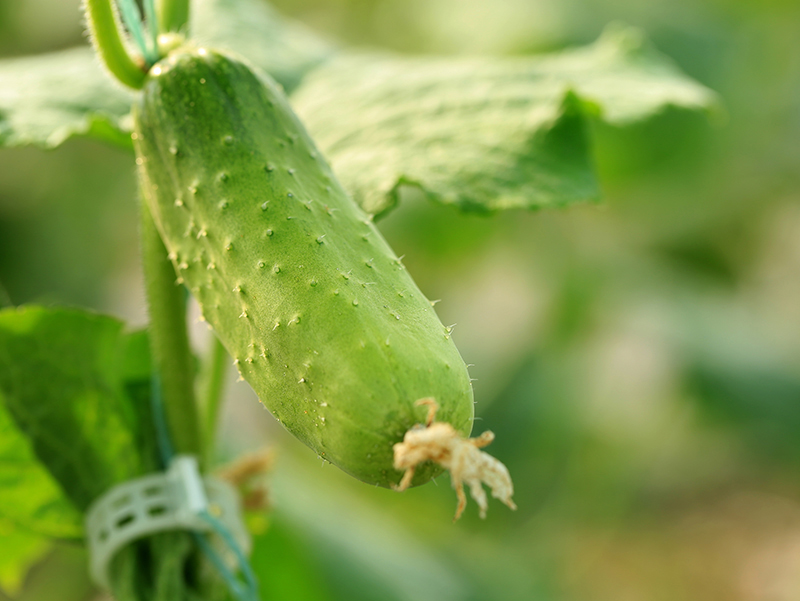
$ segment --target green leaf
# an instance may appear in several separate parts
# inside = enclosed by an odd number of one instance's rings
[[[611,27],[591,46],[538,57],[454,59],[343,54],[309,74],[292,98],[294,106],[348,190],[368,213],[381,214],[395,206],[401,185],[417,186],[431,199],[467,210],[487,212],[511,208],[535,208],[597,198],[599,189],[592,169],[585,122],[587,115],[598,115],[611,123],[621,125],[652,116],[670,105],[691,109],[709,108],[716,101],[712,92],[681,74],[671,61],[649,46],[636,30]]]
[[[9,353],[23,350],[20,345],[37,340],[46,344],[58,330],[64,335],[89,336],[96,339],[89,330],[118,331],[120,323],[112,319],[71,311],[68,318],[56,317],[65,310],[52,311],[27,309],[23,312],[8,310],[0,312],[0,442],[0,547],[0,588],[10,594],[17,592],[28,569],[51,549],[51,539],[78,539],[83,537],[83,518],[62,487],[34,453],[35,440],[25,435],[7,410],[8,400],[3,394],[8,382],[19,377],[46,380],[60,377],[51,369],[42,369],[45,358],[41,352],[36,356],[22,355],[9,361]],[[150,376],[150,360],[147,336],[144,331],[120,336],[118,342],[122,359],[120,375],[127,397],[147,406]],[[62,389],[56,391],[49,404],[31,398],[32,387],[27,382],[21,390],[20,399],[29,411],[47,411],[52,404],[70,403],[69,395]],[[79,367],[75,361],[60,366],[57,371],[69,372],[71,364],[73,370],[67,379],[80,379],[85,381],[96,376]],[[57,446],[72,446],[76,437],[63,429],[55,433]],[[90,328],[86,325],[98,319],[105,324]],[[74,350],[79,351],[87,344],[76,341]],[[149,447],[139,434],[141,449]],[[10,342],[10,331],[15,332],[16,342]],[[45,355],[58,351],[57,345],[53,351],[46,351]],[[18,371],[18,376],[11,376],[10,371]],[[63,474],[64,470],[55,469],[57,474]],[[38,319],[32,319],[32,315],[38,312]],[[58,382],[51,382],[50,387],[54,388]]]
[[[36,563],[50,550],[50,545],[46,538],[20,531],[14,524],[0,519],[0,539],[2,546],[2,553],[0,553],[0,590],[12,596],[19,592],[25,576],[30,568]]]
[[[0,398],[22,436],[7,439],[9,444],[17,442],[8,454],[23,455],[28,440],[38,460],[48,470],[72,504],[84,512],[89,504],[115,484],[157,470],[158,466],[150,405],[150,355],[146,332],[123,333],[123,323],[113,318],[78,310],[28,307],[0,311]],[[212,571],[187,580],[187,570],[196,567],[197,551],[189,533],[168,532],[136,542],[115,556],[110,577],[116,599],[199,599],[199,589],[204,599],[221,599],[227,593]],[[11,482],[12,490],[0,490],[0,510],[40,527],[52,512],[39,516],[25,515],[25,507],[8,508],[5,500],[15,498],[24,503],[28,482]],[[19,562],[0,565],[0,579],[5,573],[13,586],[27,567],[21,547]],[[28,453],[28,465],[17,466],[40,477],[35,459]],[[15,521],[9,535],[14,541],[25,534]],[[4,466],[0,460],[0,478]]]
[[[333,50],[332,46],[302,25],[282,16],[263,0],[197,0],[192,4],[191,19],[191,36],[197,43],[216,48],[231,50],[247,58],[250,62],[268,73],[289,91],[295,88],[306,73],[329,57]]]
[[[53,477],[36,458],[29,439],[19,430],[6,410],[3,394],[0,390],[0,520],[8,523],[7,530],[12,524],[27,532],[55,538],[81,538],[83,530],[81,516],[65,495]]]
[[[101,66],[92,48],[86,46],[59,52],[28,57],[0,60],[0,146],[34,145],[54,149],[72,136],[88,136],[132,149],[130,109],[134,94],[114,82]],[[254,64],[269,73],[288,90],[295,88],[306,72],[324,60],[332,51],[331,46],[301,25],[279,15],[267,2],[259,0],[198,0],[192,4],[191,36],[199,43],[231,50],[243,55]]]
[[[148,403],[142,401],[143,392],[141,335],[127,336],[122,333],[123,324],[116,319],[79,310],[27,307],[0,311],[0,386],[7,409],[17,427],[30,441],[33,452],[60,485],[68,498],[80,510],[85,510],[92,501],[117,483],[153,470],[155,465]]]
[[[91,48],[85,47],[47,54],[0,61],[0,146],[18,146],[31,144],[47,148],[55,148],[73,135],[84,135],[131,147],[128,118],[133,95],[116,85],[102,69]]]

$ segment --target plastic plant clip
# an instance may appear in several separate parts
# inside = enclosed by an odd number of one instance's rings
[[[109,589],[108,569],[112,559],[117,552],[132,541],[163,531],[178,530],[211,533],[215,529],[203,515],[212,515],[230,532],[235,542],[245,554],[250,554],[251,542],[242,519],[238,494],[231,485],[213,477],[201,477],[196,457],[183,455],[173,457],[166,472],[148,475],[119,484],[97,499],[88,510],[86,521],[86,532],[89,546],[91,576],[98,586]],[[236,566],[236,558],[225,556],[226,560],[232,567]]]

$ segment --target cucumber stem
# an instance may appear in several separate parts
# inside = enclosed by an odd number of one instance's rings
[[[107,68],[115,78],[123,84],[134,89],[141,89],[144,83],[146,72],[131,56],[128,51],[122,35],[116,12],[111,0],[85,0],[84,8],[92,40],[96,51]]]
[[[186,33],[189,20],[189,0],[158,0],[157,9],[159,25],[159,30],[161,33],[170,32],[181,32]]]
[[[194,360],[189,344],[186,321],[186,295],[183,287],[176,285],[176,274],[146,203],[142,198],[141,207],[141,230],[144,273],[150,318],[149,334],[154,363],[161,380],[162,394],[168,428],[175,452],[195,455],[202,461],[202,443],[199,428],[198,412],[194,392]]]
[[[226,370],[229,358],[229,354],[217,337],[213,336],[206,363],[204,367],[204,384],[202,389],[203,401],[202,407],[204,411],[203,420],[203,441],[207,454],[213,453],[215,442],[219,417],[219,412],[224,389]],[[207,462],[210,463],[212,457],[206,456]]]

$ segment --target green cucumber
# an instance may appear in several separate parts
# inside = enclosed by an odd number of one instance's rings
[[[419,398],[434,397],[439,406],[438,418],[468,436],[473,423],[473,396],[466,365],[432,307],[371,221],[342,188],[274,81],[233,56],[210,50],[185,47],[174,51],[151,70],[134,110],[137,161],[144,196],[179,276],[197,298],[204,315],[260,399],[286,428],[325,459],[365,482],[386,486],[398,483],[402,474],[393,468],[393,445],[425,417],[426,409],[414,405]],[[442,470],[430,462],[419,468],[412,484],[421,484]]]

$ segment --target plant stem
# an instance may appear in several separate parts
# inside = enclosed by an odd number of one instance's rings
[[[212,453],[214,448],[221,401],[223,395],[227,363],[229,356],[227,351],[215,335],[213,338],[204,370],[205,378],[203,389],[203,405],[204,413],[203,420],[204,424],[203,435],[204,448],[208,454]],[[205,459],[210,460],[211,456]]]
[[[163,403],[172,444],[176,452],[192,454],[202,459],[202,442],[200,436],[198,414],[194,391],[194,358],[190,350],[186,322],[186,304],[184,287],[176,285],[176,273],[144,199],[141,203],[142,224],[141,222],[142,248],[146,290],[150,316],[149,336],[155,365],[161,380]]]
[[[115,78],[125,85],[135,89],[141,89],[145,80],[146,72],[129,54],[124,40],[121,34],[121,29],[111,0],[85,0],[85,11],[88,24],[95,49],[105,65]]]
[[[160,32],[185,32],[189,19],[189,0],[158,0],[157,9]]]

